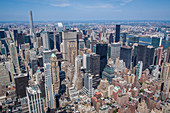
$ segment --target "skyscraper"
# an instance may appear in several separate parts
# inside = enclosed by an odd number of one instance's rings
[[[30,61],[31,63],[32,75],[36,72],[38,68],[37,59],[35,58],[30,58],[31,60]]]
[[[156,50],[157,50],[157,54],[156,65],[161,65],[162,58],[163,46],[159,46]]]
[[[161,80],[166,81],[168,79],[170,79],[170,63],[164,63],[162,64],[161,75]]]
[[[56,38],[54,32],[52,32],[44,31],[42,36],[43,40],[43,48],[46,49],[50,50],[54,49],[54,45],[55,47],[54,42],[54,38]]]
[[[84,54],[83,55],[83,68],[87,71],[85,72],[90,72],[90,54],[86,53]]]
[[[101,66],[101,62],[100,58],[101,60],[100,55],[93,53],[91,54],[90,55],[90,73],[94,75],[100,74],[100,69],[101,71],[100,64]],[[89,69],[89,67],[86,68]],[[89,66],[88,64],[87,66]],[[99,62],[100,62],[100,63],[99,64]],[[103,63],[103,62],[102,61],[102,63]],[[107,63],[107,62],[106,61],[106,63]],[[88,71],[87,70],[87,72],[88,72]]]
[[[81,72],[82,60],[82,56],[77,56],[75,60],[75,73],[73,79],[73,83],[76,89],[78,90],[82,89],[83,85],[83,81],[81,80],[83,80],[81,76]]]
[[[100,44],[96,44],[96,54],[100,55],[100,74],[101,76],[102,72],[104,69],[107,63],[107,53],[108,45],[107,44],[103,44],[99,43]]]
[[[93,82],[92,75],[90,74],[84,74],[84,86],[82,90],[82,94],[88,95],[90,98],[93,97],[94,93]]]
[[[156,37],[152,37],[152,46],[155,48],[159,47],[162,43],[162,38]]]
[[[0,96],[4,95],[6,92],[2,90],[6,88],[5,86],[8,84],[10,84],[10,78],[9,73],[7,68],[2,61],[1,63],[0,61],[0,89],[1,87],[0,92]]]
[[[68,62],[70,62],[73,66],[75,62],[75,58],[77,57],[77,42],[75,41],[71,41],[67,42],[67,54]]]
[[[140,79],[142,74],[142,69],[143,65],[142,61],[138,61],[138,64],[136,66],[136,74],[138,77],[138,79]]]
[[[46,106],[50,108],[55,108],[56,106],[55,96],[54,91],[54,84],[52,84],[51,68],[51,67],[50,63],[46,63],[45,65],[44,63],[45,69],[45,85],[46,99]]]
[[[103,72],[102,75],[102,79],[105,79],[106,78],[109,83],[112,83],[112,78],[114,78],[115,77],[114,72],[114,68],[110,65],[106,65],[106,67],[105,67]]]
[[[28,101],[29,113],[44,113],[44,111],[43,98],[41,96],[41,91],[38,85],[36,84],[34,85],[33,85],[29,87],[26,88],[27,99]]]
[[[144,62],[143,63],[143,70],[144,70],[149,67],[149,66],[153,64],[154,51],[154,47],[153,46],[139,45],[137,47],[137,62],[140,61]]]
[[[30,9],[29,13],[30,23],[30,34],[33,38],[34,48],[36,44],[36,42],[34,31],[33,20],[32,14],[32,11]]]
[[[14,43],[10,43],[10,52],[11,60],[13,64],[14,68],[16,74],[20,74],[21,73],[19,63],[17,51],[16,47]]]
[[[52,83],[54,86],[54,90],[55,94],[58,94],[59,89],[60,85],[60,81],[59,72],[60,70],[58,65],[58,61],[56,55],[53,53],[52,52],[51,59],[51,71],[52,79]]]
[[[43,63],[50,63],[52,53],[54,53],[55,55],[56,51],[57,50],[49,50],[47,51],[43,51]]]
[[[111,57],[115,62],[116,58],[120,57],[120,50],[121,44],[119,43],[112,43],[111,46]]]
[[[113,41],[113,33],[110,33],[109,40],[109,44],[113,43],[114,39]]]
[[[76,30],[65,30],[67,31],[63,31],[62,34],[63,48],[63,52],[62,50],[63,54],[63,58],[66,60],[68,60],[67,55],[68,53],[67,42],[71,41],[75,41],[76,43],[76,48],[77,46],[77,34]]]
[[[34,29],[33,22],[32,11],[30,9],[29,13],[30,23],[30,35],[33,36],[34,34]]]
[[[167,50],[166,57],[165,61],[169,63],[170,63],[170,46]]]
[[[123,45],[127,44],[126,43],[126,33],[123,33],[123,38],[122,36],[123,40]]]
[[[26,97],[26,87],[28,87],[28,82],[29,78],[28,78],[27,74],[20,74],[19,76],[15,76],[14,79],[15,79],[16,93],[18,98],[21,98]]]
[[[132,48],[129,46],[122,46],[120,52],[120,60],[123,60],[124,61],[127,68],[130,69],[131,64],[131,60]]]
[[[100,73],[100,62],[99,64],[100,60],[100,55],[93,53],[87,54],[89,53],[85,53],[84,55],[83,53],[83,67],[85,70],[85,72],[90,73],[94,75],[96,75]]]
[[[120,40],[120,25],[116,25],[116,33],[114,34],[116,34],[115,38],[115,42],[119,42]]]

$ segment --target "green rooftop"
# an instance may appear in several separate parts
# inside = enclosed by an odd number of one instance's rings
[[[42,72],[39,70],[37,70],[37,72]]]
[[[51,56],[52,57],[56,57],[56,56],[53,52]]]

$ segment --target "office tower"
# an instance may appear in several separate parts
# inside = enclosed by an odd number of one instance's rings
[[[25,43],[29,43],[31,46],[31,38],[28,34],[28,36],[24,36],[24,41]]]
[[[31,58],[31,64],[32,74],[33,76],[34,72],[35,74],[38,68],[37,59],[35,58]]]
[[[40,89],[42,93],[41,95],[44,99],[46,97],[45,92],[46,94],[45,89],[45,78],[44,74],[41,74],[41,77],[43,78],[41,78],[39,83]]]
[[[7,56],[7,51],[5,46],[4,48],[4,44],[1,46],[0,47],[1,47],[0,52],[1,54]]]
[[[86,48],[90,49],[90,44],[91,44],[89,39],[87,40],[86,40],[85,44]]]
[[[98,89],[97,88],[100,83],[101,79],[99,74],[95,75],[92,76],[93,81],[93,85],[92,85],[94,89]]]
[[[137,61],[137,52],[138,44],[133,44],[133,48],[132,46],[133,50],[132,55],[132,67],[135,67],[136,66],[138,62]]]
[[[29,13],[30,23],[30,34],[33,38],[33,42],[35,48],[36,45],[36,40],[34,32],[33,19],[32,15],[32,11],[30,9]]]
[[[103,72],[102,73],[102,79],[105,79],[105,77],[110,84],[112,83],[112,78],[114,78],[115,77],[114,72],[114,68],[110,65],[106,65],[106,67],[105,67]]]
[[[107,63],[107,51],[108,45],[106,44],[96,44],[96,54],[100,55],[100,74],[101,76],[102,72],[104,69]]]
[[[77,56],[75,59],[75,73],[73,79],[73,84],[75,85],[77,78],[80,76],[81,72],[82,58],[81,56]]]
[[[130,69],[131,65],[131,60],[132,48],[128,46],[122,46],[120,52],[120,60],[123,60],[124,61],[127,68]]]
[[[138,61],[138,64],[136,66],[136,75],[138,75],[138,79],[140,79],[142,74],[142,69],[143,65],[142,61]]]
[[[77,42],[75,41],[70,41],[68,42],[67,43],[67,54],[68,62],[69,62],[73,65],[74,65],[76,56],[77,56]]]
[[[93,97],[94,93],[94,88],[92,87],[93,83],[92,75],[90,74],[86,74],[88,73],[84,74],[84,86],[82,90],[81,89],[82,93],[83,94],[89,96],[90,98]]]
[[[169,79],[170,79],[170,63],[169,63],[166,62],[162,64],[161,75],[161,80],[165,81]]]
[[[139,45],[137,47],[137,61],[142,61],[143,65],[143,70],[144,70],[149,67],[149,66],[153,64],[154,51],[154,47],[153,46]]]
[[[120,25],[116,25],[116,29],[115,38],[115,42],[119,42],[120,40]]]
[[[123,33],[123,38],[122,36],[123,40],[123,45],[126,45],[126,33]]]
[[[162,58],[163,46],[159,46],[158,48],[157,46],[156,52],[157,50],[156,54],[157,52],[157,56],[156,59],[157,57],[156,61],[156,65],[161,65]]]
[[[87,71],[85,72],[90,72],[90,54],[86,53],[84,54],[83,55],[83,68]]]
[[[110,44],[114,42],[113,37],[113,33],[110,33],[109,40],[109,44]]]
[[[33,36],[34,36],[34,29],[33,22],[32,11],[30,9],[29,13],[30,23],[30,35]]]
[[[96,51],[94,51],[94,47],[97,43],[97,40],[95,40],[91,41],[91,43],[90,48],[92,53],[96,53]]]
[[[2,28],[0,31],[0,39],[5,38],[6,37],[5,32],[4,28],[3,30]]]
[[[168,47],[166,54],[165,62],[166,62],[170,63],[170,47]]]
[[[116,58],[120,57],[120,50],[121,44],[119,43],[112,43],[111,46],[111,57],[113,60],[114,62],[116,59]]]
[[[156,37],[152,37],[152,46],[155,48],[159,48],[157,47],[161,46],[162,42],[162,38]]]
[[[17,39],[16,40],[17,46],[22,45],[20,44],[24,44],[25,40],[24,39],[24,33],[23,35],[22,31],[18,31],[17,35]]]
[[[58,64],[58,60],[55,54],[53,53],[52,52],[51,59],[51,69],[52,79],[52,83],[54,86],[54,90],[55,94],[58,94],[59,89],[60,85],[59,71],[60,71]]]
[[[107,38],[106,37],[106,33],[103,33],[102,31],[101,36],[101,41],[106,42],[104,43],[108,42]]]
[[[83,50],[85,48],[85,44],[83,39],[79,39],[78,44],[78,50]]]
[[[50,63],[50,61],[52,53],[54,53],[55,55],[56,51],[57,50],[45,50],[47,51],[43,51],[43,63]]]
[[[90,55],[90,61],[87,61],[89,63],[90,62],[90,71],[89,72],[94,75],[99,74],[100,74],[100,68],[101,70],[100,66],[100,62],[99,64],[100,60],[100,55],[93,53],[91,54]],[[86,68],[89,69],[89,67]],[[89,66],[88,64],[87,66]],[[88,60],[89,60],[89,59],[88,58]],[[88,70],[87,71],[88,73]]]
[[[50,108],[56,108],[56,104],[54,90],[54,84],[52,84],[51,68],[51,67],[50,63],[46,63],[44,64],[45,68],[45,85],[46,99],[46,106]]]
[[[28,87],[28,82],[29,78],[27,74],[21,74],[19,75],[14,77],[16,90],[17,98],[21,98],[26,97],[26,87]]]
[[[66,68],[64,70],[66,73],[66,77],[69,81],[69,85],[72,85],[74,74],[74,70],[75,72],[74,66],[70,65],[67,66],[63,68]]]
[[[76,89],[78,90],[82,89],[83,85],[83,80],[81,76],[81,72],[82,60],[82,56],[77,56],[75,60],[75,73],[73,79],[73,83]]]
[[[63,33],[60,32],[58,34],[57,32],[55,36],[56,40],[55,43],[56,41],[56,46],[53,46],[59,51],[60,51],[60,47],[61,41],[62,36],[59,36]]]
[[[16,29],[12,30],[12,34],[11,32],[12,37],[16,44],[16,46],[18,46],[22,44],[24,44],[25,40],[24,39],[24,35],[22,31],[18,29]]]
[[[82,32],[77,32],[77,38],[78,40],[82,39]]]
[[[39,48],[44,45],[43,44],[42,41],[43,43],[42,38],[43,37],[37,37],[37,47]]]
[[[9,73],[7,68],[2,61],[0,64],[0,89],[2,86],[2,89],[0,91],[0,96],[5,95],[6,92],[3,92],[3,88],[4,89],[6,85],[10,83],[10,78]]]
[[[55,36],[57,36],[55,30],[53,35],[54,45],[54,49],[56,49],[57,41],[56,41],[58,37]]]
[[[14,68],[16,74],[20,74],[21,73],[20,70],[18,58],[17,50],[14,43],[10,43],[10,52],[11,60],[13,64]]]
[[[44,111],[43,98],[41,96],[41,91],[38,85],[37,84],[26,88],[27,99],[28,101],[29,113],[44,113]]]
[[[43,39],[43,48],[46,49],[50,50],[54,49],[54,32],[43,31],[42,37]]]
[[[68,52],[67,47],[67,42],[71,41],[75,41],[76,43],[76,47],[77,45],[77,34],[76,30],[65,30],[67,31],[63,31],[62,34],[63,50],[63,58],[66,60],[68,60],[67,56]]]
[[[43,67],[43,57],[42,56],[38,56],[38,65],[39,67]]]

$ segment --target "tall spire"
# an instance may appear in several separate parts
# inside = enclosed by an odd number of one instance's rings
[[[36,41],[34,32],[33,19],[32,15],[32,11],[30,9],[29,13],[30,23],[30,34],[33,38],[34,49],[35,47],[36,49]]]
[[[30,35],[32,35],[33,37],[34,33],[34,29],[33,22],[32,11],[30,9],[29,13],[30,23]]]

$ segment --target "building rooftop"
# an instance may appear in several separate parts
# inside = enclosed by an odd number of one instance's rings
[[[56,56],[53,52],[51,56],[52,57],[56,57]]]

